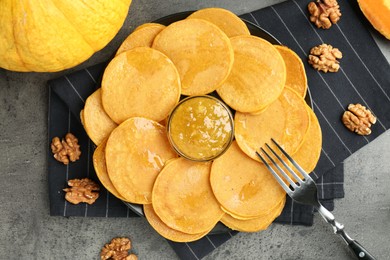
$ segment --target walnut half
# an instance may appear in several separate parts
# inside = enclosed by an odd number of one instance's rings
[[[367,135],[371,134],[371,128],[370,130],[371,125],[376,123],[376,118],[372,113],[372,112],[365,107],[360,104],[350,104],[348,107],[348,111],[345,111],[342,117],[342,121],[345,126],[351,131],[356,133],[360,135]]]
[[[129,238],[121,237],[116,237],[118,238],[113,238],[110,243],[105,244],[100,253],[101,260],[105,260],[109,259],[116,260],[136,260],[139,258],[134,254],[130,254],[129,256],[128,250],[132,249],[131,248],[131,242]]]
[[[59,137],[54,137],[52,140],[51,147],[54,157],[57,161],[61,162],[66,165],[70,162],[74,162],[79,159],[81,154],[80,147],[78,144],[78,140],[73,134],[69,133],[68,132],[63,140],[62,139],[61,141]]]
[[[341,14],[337,0],[318,0],[315,2],[310,2],[308,5],[308,10],[310,14],[310,21],[314,23],[318,28],[328,29],[333,25],[331,24],[336,24],[339,20],[341,16]]]
[[[340,67],[339,63],[341,63],[336,59],[340,59],[342,58],[342,54],[340,50],[338,48],[334,48],[330,45],[326,44],[321,44],[321,45],[313,47],[310,51],[308,58],[309,65],[310,63],[314,69],[325,72],[325,73],[330,72],[336,72],[338,71]]]
[[[69,202],[73,204],[78,204],[82,202],[88,203],[89,204],[93,204],[99,196],[99,192],[96,192],[100,190],[100,186],[93,181],[87,178],[83,178],[85,179],[73,179],[68,181],[68,186],[69,184],[70,188],[66,188],[62,190],[66,192],[65,199]]]

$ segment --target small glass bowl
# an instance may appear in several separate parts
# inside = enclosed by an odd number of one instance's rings
[[[234,123],[233,116],[228,106],[218,99],[208,95],[201,95],[199,96],[192,96],[184,99],[179,102],[169,115],[167,125],[168,138],[171,145],[176,152],[181,156],[189,160],[201,162],[211,161],[222,155],[230,146],[234,137]],[[221,140],[215,139],[221,137]],[[215,138],[213,140],[211,136]]]

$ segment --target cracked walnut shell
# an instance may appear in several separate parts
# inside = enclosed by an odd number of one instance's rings
[[[52,139],[51,148],[54,155],[54,157],[57,161],[61,162],[66,165],[70,162],[74,162],[79,159],[81,154],[80,147],[78,144],[78,140],[73,134],[69,133],[67,133],[64,139],[60,140],[59,137],[55,137]]]
[[[93,204],[99,196],[99,192],[96,192],[100,190],[100,186],[93,181],[87,178],[83,178],[85,179],[73,179],[68,181],[68,186],[69,184],[70,188],[66,188],[62,190],[66,192],[65,199],[69,202],[73,204],[78,204],[82,202],[88,203],[89,204]]]
[[[340,50],[338,48],[334,48],[330,45],[326,44],[321,44],[321,45],[313,47],[310,51],[310,53],[308,57],[308,61],[312,66],[315,70],[326,72],[324,73],[331,72],[336,72],[338,71],[340,67],[339,63],[341,63],[336,59],[340,59],[342,58],[342,54]]]
[[[345,111],[342,117],[342,121],[345,126],[351,131],[356,133],[360,135],[367,135],[371,134],[371,128],[370,130],[371,125],[376,123],[376,118],[372,113],[372,112],[365,107],[360,104],[350,104],[348,107],[348,111]]]
[[[105,244],[100,253],[101,260],[111,259],[114,260],[136,260],[139,258],[134,254],[130,254],[129,256],[128,250],[132,249],[131,248],[131,243],[130,239],[123,237],[116,237],[118,238],[113,238],[110,243]]]
[[[337,0],[318,0],[315,2],[310,2],[308,5],[308,10],[310,14],[310,21],[314,23],[318,28],[328,29],[333,25],[331,24],[336,24],[339,20],[341,16],[341,14]]]

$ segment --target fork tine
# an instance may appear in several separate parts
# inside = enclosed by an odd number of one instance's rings
[[[256,150],[257,157],[258,156],[264,164],[269,170],[270,171],[281,186],[286,192],[289,195],[289,197],[292,192],[292,191],[286,184],[283,180],[275,171],[266,161]]]
[[[292,180],[290,176],[281,168],[267,152],[262,148],[260,148],[263,153],[269,158],[273,165],[275,165],[275,166],[283,176],[293,188],[295,190],[297,187],[296,183]],[[282,161],[282,164],[290,171],[291,171],[286,164]],[[274,153],[269,146],[268,148]],[[266,146],[268,146],[267,143]]]
[[[286,151],[272,138],[271,139],[272,141],[278,148],[286,157],[296,168],[302,175],[305,179],[305,180],[312,179],[306,172],[305,170],[300,167],[302,166],[300,166],[294,161],[290,155],[288,155]],[[295,173],[294,172],[296,178],[297,177]],[[299,180],[301,179],[299,178],[298,178]]]
[[[280,156],[266,143],[265,145],[267,146],[267,147],[273,154],[284,166],[291,174],[297,181],[297,182],[301,184],[302,182],[301,178],[292,170],[290,166],[289,167]]]

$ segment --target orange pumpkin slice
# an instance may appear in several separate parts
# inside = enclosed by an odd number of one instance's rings
[[[198,19],[203,19],[208,21],[214,24],[220,28],[228,37],[232,37],[242,35],[250,35],[249,29],[243,21],[236,15],[230,11],[225,9],[219,8],[205,8],[195,12],[190,15],[187,19],[197,18]]]
[[[146,218],[151,226],[162,236],[165,238],[175,242],[189,242],[197,240],[201,238],[209,233],[209,231],[197,234],[189,234],[178,231],[173,229],[168,226],[162,221],[161,220],[155,212],[151,203],[143,206],[143,210]]]
[[[286,79],[286,68],[282,57],[275,47],[267,41],[258,37],[252,36],[238,36],[230,38],[234,51],[234,64],[230,75],[217,91],[223,100],[230,106],[236,110],[242,112],[253,112],[260,111],[278,98],[284,87]]]
[[[315,168],[320,157],[322,145],[322,134],[320,126],[317,118],[315,114],[312,109],[308,106],[306,106],[310,116],[310,124],[307,133],[301,146],[298,150],[293,156],[294,160],[296,160],[299,165],[307,172],[312,172]]]
[[[107,172],[106,164],[105,153],[106,144],[107,140],[105,140],[99,144],[95,150],[93,156],[93,163],[96,174],[98,178],[104,187],[112,194],[116,197],[122,200],[126,201],[126,199],[125,198],[121,196],[112,183]]]
[[[130,34],[124,41],[119,48],[116,54],[117,55],[125,51],[132,49],[136,47],[151,47],[154,39],[157,34],[161,32],[161,30],[165,28],[165,26],[157,23],[146,23],[136,28],[133,33]]]
[[[108,116],[103,107],[101,97],[101,89],[98,89],[92,94],[87,98],[83,111],[81,116],[84,128],[86,131],[90,139],[98,146],[103,140],[107,138],[111,131],[117,127],[117,124]]]
[[[163,222],[171,228],[189,234],[198,234],[208,231],[214,227],[224,214],[212,191],[209,180],[211,163],[205,163],[189,161],[183,158],[178,158],[165,166],[157,178],[154,185],[152,199],[153,207],[156,213]]]
[[[375,1],[369,0],[358,0],[359,6],[363,13],[371,24],[377,30],[388,39],[390,40],[390,2],[387,0],[379,0]]]
[[[302,97],[290,88],[286,87],[278,99],[270,105],[262,112],[255,115],[237,112],[235,115],[235,137],[240,148],[250,157],[256,160],[260,161],[256,154],[260,147],[265,147],[265,143],[270,143],[272,138],[282,145],[285,150],[291,155],[295,153],[302,144],[310,124],[308,112],[306,108],[306,104]]]
[[[144,204],[151,203],[152,191],[154,182],[164,165],[166,161],[177,156],[171,148],[168,141],[165,128],[156,122],[145,118],[135,117],[127,120],[118,126],[111,134],[107,142],[105,155],[108,175],[116,190],[128,201],[133,203]]]
[[[103,106],[108,115],[118,124],[131,117],[145,117],[156,121],[160,121],[166,118],[174,106],[178,103],[180,96],[180,78],[175,66],[170,59],[160,52],[156,50],[146,47],[137,47],[116,56],[108,65],[104,73],[102,81],[102,98]]]
[[[246,220],[243,220],[237,219],[233,217],[228,214],[226,214],[222,217],[221,222],[228,227],[233,230],[235,230],[243,232],[256,232],[267,229],[272,223],[281,213],[284,207],[286,199],[283,199],[277,206],[277,207],[268,214],[260,217]]]
[[[292,88],[294,90],[304,98],[306,94],[307,90],[307,79],[305,70],[303,62],[297,54],[286,46],[275,45],[275,47],[283,57],[286,67],[286,81],[285,86]]]
[[[243,218],[254,218],[269,214],[284,199],[286,194],[268,170],[264,165],[248,157],[238,146],[235,141],[225,154],[215,160],[212,165],[210,179],[211,186],[215,196],[220,204],[229,212]]]
[[[210,93],[222,84],[229,74],[233,64],[234,54],[228,37],[215,25],[207,21],[199,19],[186,19],[171,24],[159,33],[155,39],[152,47],[166,54],[173,62],[176,66],[179,72],[182,85],[182,94],[187,95],[198,95]]]

